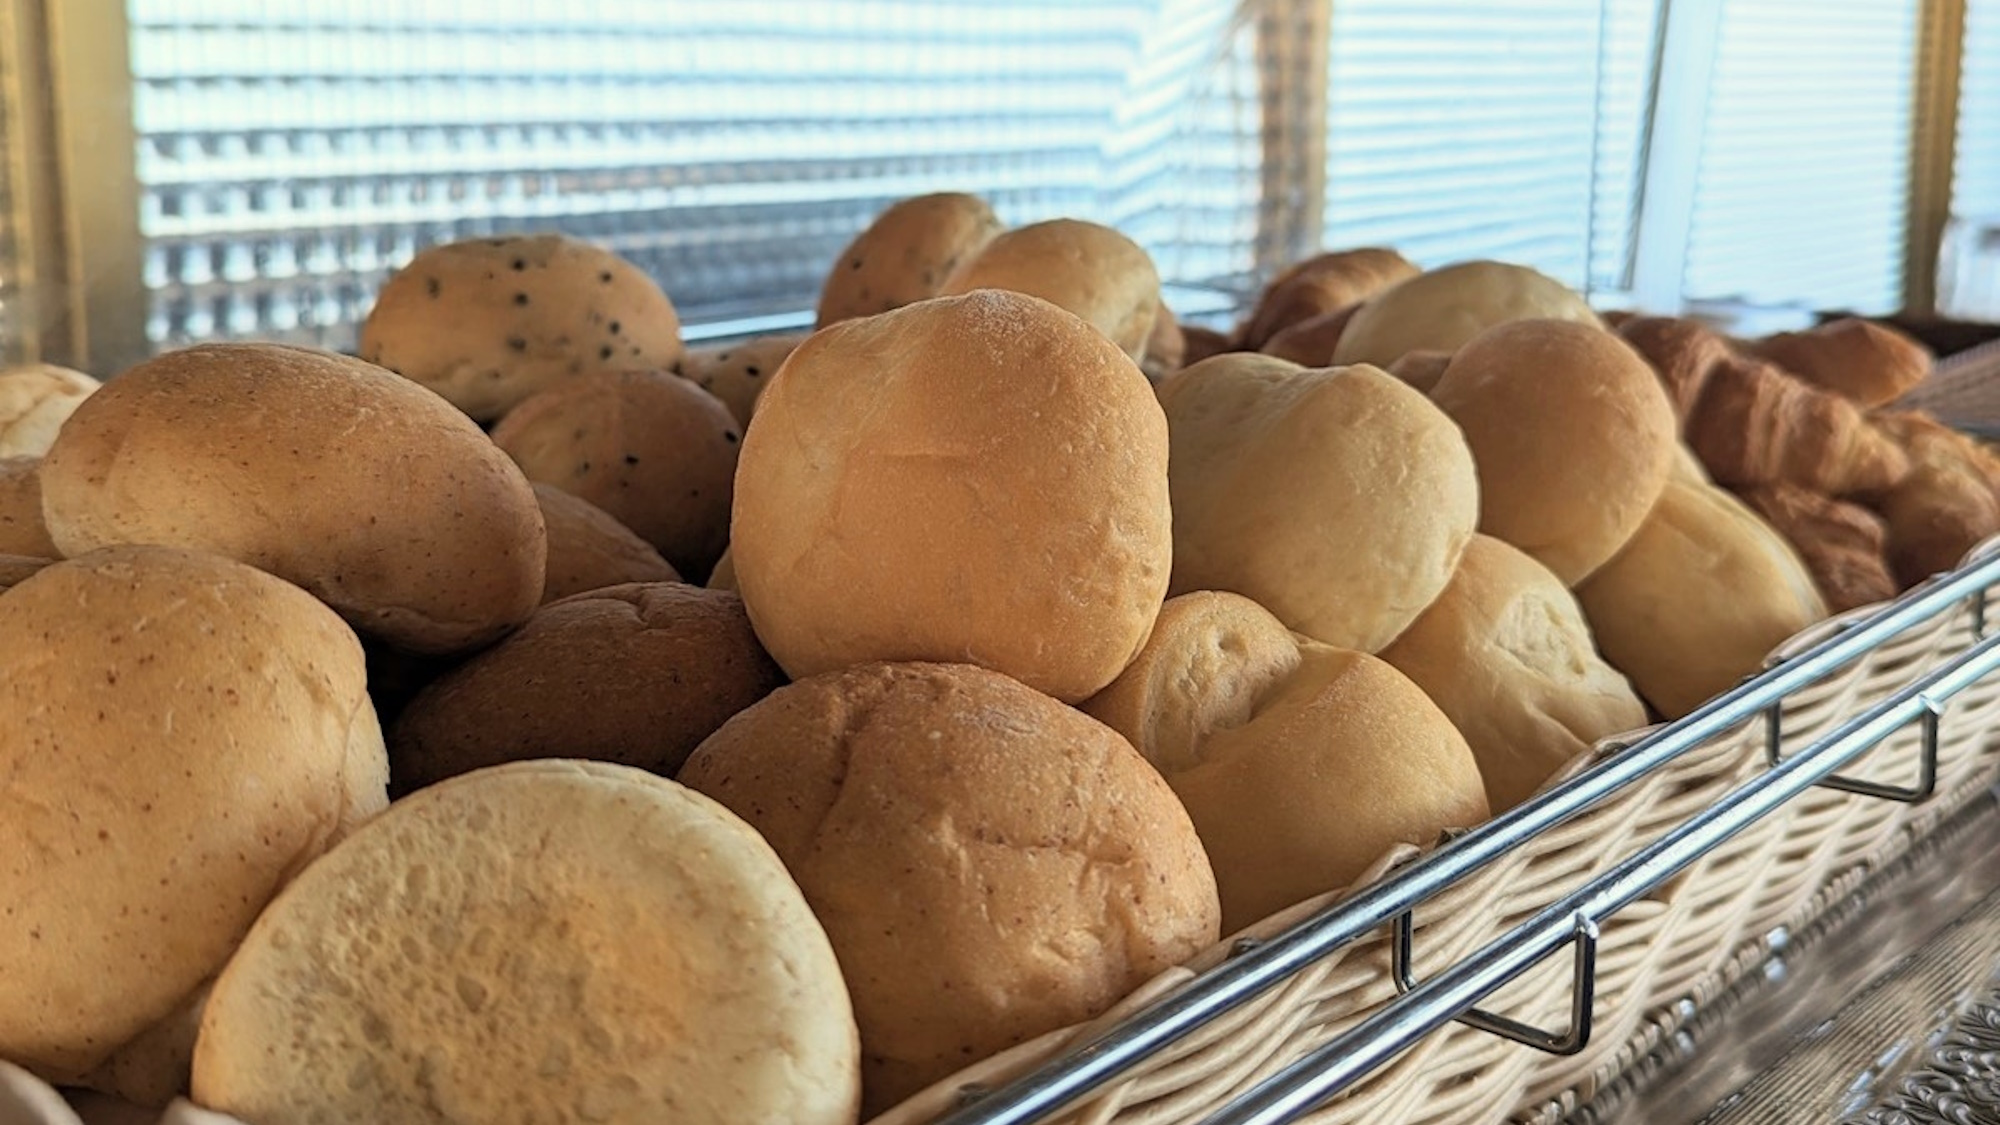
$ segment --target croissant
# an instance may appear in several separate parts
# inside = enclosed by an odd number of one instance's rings
[[[1914,466],[1906,478],[1877,499],[1875,506],[1887,522],[1888,558],[1899,580],[1911,585],[1929,576],[1958,566],[1973,547],[2000,532],[2000,459],[1979,443],[1925,416],[1911,413],[1883,415],[1877,419],[1878,428],[1903,448]]]
[[[1271,280],[1240,333],[1238,343],[1250,350],[1259,350],[1282,329],[1319,316],[1354,306],[1421,271],[1392,249],[1365,248],[1338,252],[1323,253],[1294,264]]]
[[[1767,520],[1798,552],[1832,613],[1892,599],[1902,588],[1891,573],[1885,557],[1886,525],[1881,518],[1858,504],[1837,500],[1795,485],[1781,483],[1742,489],[1737,495]]]
[[[1800,333],[1784,333],[1742,343],[1743,350],[1774,363],[1808,383],[1843,396],[1865,407],[1877,407],[1894,401],[1924,379],[1932,369],[1933,357],[1923,345],[1899,331],[1867,321],[1846,317]]]
[[[1737,489],[1786,482],[1834,496],[1886,492],[1908,472],[1908,458],[1895,442],[1875,429],[1854,403],[1794,378],[1770,363],[1736,354],[1721,336],[1693,322],[1638,317],[1621,324],[1618,333],[1652,362],[1682,419],[1683,435],[1718,483]]]

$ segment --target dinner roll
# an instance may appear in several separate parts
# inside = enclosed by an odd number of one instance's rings
[[[548,484],[535,483],[532,487],[547,529],[548,549],[542,605],[574,594],[634,582],[678,582],[681,576],[651,546],[597,506]]]
[[[0,592],[18,584],[52,563],[52,559],[0,554]]]
[[[330,353],[266,344],[214,344],[168,353],[138,365],[86,401],[66,426],[41,467],[44,512],[53,541],[67,556],[118,543],[156,543],[209,551],[245,562],[302,586],[341,613],[355,628],[417,651],[449,653],[490,641],[527,617],[538,602],[544,579],[546,533],[527,480],[470,421],[436,396],[375,366]]]
[[[728,1125],[745,1122],[852,1125],[859,1097],[853,1014],[825,934],[771,848],[726,809],[667,780],[612,764],[542,760],[504,766],[455,779],[403,800],[306,870],[265,912],[215,984],[194,1056],[194,1100],[258,1125],[379,1122],[409,1125],[490,1122]]]
[[[1562,767],[1605,737],[1645,725],[1645,709],[1625,678],[1600,657],[1582,611],[1571,592],[1543,566],[1501,540],[1475,535],[1446,590],[1381,656],[1424,690],[1465,738],[1477,760],[1490,809],[1500,813],[1526,799]]]
[[[660,372],[598,372],[566,381],[523,402],[492,430],[493,441],[513,458],[530,480],[551,484],[598,507],[652,545],[684,577],[697,581],[706,575],[727,542],[732,483],[742,429],[721,401],[685,380]]]
[[[1110,227],[1072,219],[1057,219],[1002,232],[950,273],[938,292],[945,296],[963,295],[978,289],[1008,290],[1041,298],[1069,311],[1100,331],[1136,362],[1142,361],[1161,306],[1160,278],[1151,257],[1138,244]]]
[[[1386,368],[1387,372],[1424,394],[1430,394],[1442,377],[1452,358],[1451,353],[1439,351],[1416,351],[1401,356]]]
[[[1792,548],[1739,500],[1717,487],[1672,481],[1629,545],[1575,591],[1603,654],[1666,719],[1678,719],[1758,670],[1771,650],[1827,614],[1810,575]]]
[[[20,367],[0,369],[0,458],[45,455],[60,429],[79,404],[101,387],[93,377],[70,369],[47,364],[36,364]]]
[[[1462,430],[1479,468],[1481,531],[1515,545],[1573,587],[1618,551],[1637,529],[1666,484],[1675,454],[1677,427],[1668,399],[1649,365],[1616,335],[1565,321],[1523,320],[1489,329],[1457,352],[1430,397]]]
[[[1151,387],[1131,361],[1081,320],[1039,299],[1002,290],[930,301],[822,330],[795,351],[761,401],[739,467],[731,549],[739,588],[765,647],[795,679],[874,660],[941,660],[989,666],[1067,702],[1085,698],[1109,682],[1139,649],[1164,596],[1171,562],[1166,425]]]
[[[524,399],[571,376],[606,369],[665,369],[680,363],[683,353],[678,315],[671,301],[643,271],[610,251],[562,235],[544,234],[460,241],[428,247],[386,282],[360,331],[360,356],[428,387],[482,423],[497,419]]]
[[[0,1054],[58,1083],[74,1083],[177,1010],[222,964],[274,893],[341,834],[385,805],[386,765],[379,728],[365,692],[363,657],[356,637],[331,611],[295,586],[219,556],[137,545],[107,549],[53,565],[0,596],[0,769],[0,896],[6,918],[0,941]]]
[[[759,830],[789,867],[830,937],[851,991],[862,1041],[865,1105],[870,1115],[970,1063],[1042,1033],[1091,1018],[1155,975],[1212,944],[1218,936],[1215,880],[1187,815],[1159,775],[1112,730],[997,673],[965,665],[876,664],[800,681],[738,715],[702,744],[680,774],[684,784],[715,798]]]
[[[1221,589],[1243,594],[1271,611],[1290,628],[1328,644],[1374,653],[1391,641],[1445,588],[1475,527],[1479,496],[1471,455],[1456,427],[1422,395],[1371,366],[1311,370],[1255,353],[1230,353],[1183,370],[1159,388],[1170,429],[1174,551],[1172,593]]]
[[[734,592],[738,590],[733,561],[730,550],[726,549],[712,571],[706,584],[706,588]]]
[[[1408,279],[1368,299],[1343,331],[1333,359],[1336,364],[1369,363],[1383,366],[1408,353],[1423,350],[1454,351],[1490,327],[1521,319],[1559,319],[1602,329],[1602,323],[1582,297],[1559,282],[1529,268],[1489,261],[1474,261],[1440,268]]]
[[[404,792],[486,766],[558,753],[565,757],[609,761],[671,775],[701,741],[729,718],[784,683],[784,676],[760,647],[737,595],[669,582],[598,589],[545,606],[515,634],[430,684],[409,704],[389,733],[391,764],[396,791]]]
[[[789,353],[805,338],[801,333],[760,337],[749,341],[690,349],[683,366],[683,375],[722,401],[740,425],[748,426],[753,413],[756,400]]]
[[[1212,861],[1220,894],[1224,932],[1234,932],[1296,902],[1348,885],[1396,843],[1430,845],[1447,828],[1473,826],[1487,818],[1480,772],[1465,742],[1421,690],[1379,659],[1297,638],[1263,608],[1237,594],[1202,592],[1170,599],[1147,646],[1118,680],[1082,708],[1126,736],[1162,774],[1183,802]]]
[[[39,477],[40,457],[0,457],[0,554],[52,559],[59,557],[60,553],[51,539],[43,518]]]
[[[1350,305],[1293,324],[1273,334],[1257,349],[1264,353],[1309,367],[1324,367],[1329,365],[1339,337],[1359,305]]]
[[[947,192],[922,195],[902,200],[885,210],[836,259],[821,289],[816,324],[821,328],[842,320],[875,315],[939,295],[940,286],[956,267],[981,249],[1005,228],[986,201],[970,194]]]
[[[1187,341],[1180,324],[1173,312],[1162,303],[1144,349],[1141,367],[1148,379],[1157,382],[1186,364]]]
[[[1242,342],[1251,348],[1283,355],[1267,346],[1281,333],[1304,322],[1353,308],[1376,294],[1419,274],[1420,270],[1392,248],[1363,248],[1317,254],[1280,272],[1266,287],[1244,328]],[[1333,337],[1329,337],[1326,351],[1311,361],[1309,366],[1324,366],[1331,358]]]

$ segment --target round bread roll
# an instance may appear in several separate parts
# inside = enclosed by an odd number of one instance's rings
[[[1618,337],[1595,328],[1562,321],[1526,320],[1490,328],[1458,351],[1430,396],[1459,426],[1477,461],[1481,504],[1479,530],[1520,548],[1573,587],[1626,544],[1648,514],[1671,473],[1678,430],[1671,405],[1650,366]]]
[[[1603,654],[1665,719],[1678,719],[1760,669],[1768,653],[1827,613],[1808,571],[1791,546],[1740,501],[1717,487],[1673,480],[1628,546],[1575,591]]]
[[[0,458],[45,455],[63,424],[82,402],[101,387],[92,376],[66,368],[45,364],[0,369]]]
[[[1354,308],[1374,295],[1419,274],[1420,270],[1392,248],[1366,248],[1323,253],[1293,265],[1276,276],[1264,291],[1243,332],[1243,341],[1249,348],[1290,357],[1287,353],[1270,347],[1278,335],[1305,322]],[[1338,332],[1326,336],[1326,351],[1307,365],[1320,366],[1328,364]]]
[[[1404,281],[1368,299],[1349,322],[1333,354],[1335,364],[1369,363],[1383,366],[1410,352],[1428,350],[1453,352],[1490,327],[1521,319],[1557,319],[1603,329],[1601,321],[1581,296],[1559,282],[1529,268],[1489,261],[1473,261],[1430,271]]]
[[[1142,370],[1151,381],[1158,382],[1184,365],[1187,345],[1181,326],[1172,311],[1162,303],[1143,353]]]
[[[40,470],[45,518],[54,543],[68,556],[119,543],[154,543],[208,551],[249,563],[303,587],[337,610],[358,630],[420,652],[452,652],[489,642],[526,618],[539,601],[545,575],[546,533],[527,480],[470,421],[436,396],[375,366],[329,353],[265,344],[216,344],[161,355],[126,372],[77,409]]]
[[[1288,906],[1349,884],[1396,843],[1427,845],[1446,829],[1473,826],[1488,818],[1483,783],[1471,750],[1436,706],[1396,670],[1371,656],[1297,639],[1279,620],[1247,598],[1220,592],[1199,592],[1168,600],[1152,637],[1130,668],[1082,709],[1126,736],[1164,776],[1184,804],[1212,861],[1222,906],[1223,933],[1234,932]]]
[[[515,634],[432,683],[407,706],[389,736],[392,775],[399,794],[487,766],[561,753],[564,757],[615,762],[671,776],[696,746],[725,721],[782,685],[785,678],[758,643],[738,597],[730,593],[665,582],[618,586],[578,595],[544,607]]]
[[[1112,730],[1001,675],[966,665],[867,665],[785,687],[727,723],[699,748],[681,773],[682,782],[715,798],[760,831],[792,871],[832,942],[849,985],[861,1034],[866,1112],[872,1115],[969,1063],[1045,1032],[1091,1018],[1155,975],[1214,943],[1219,933],[1215,881],[1191,823],[1160,776]]]
[[[784,360],[805,338],[801,333],[763,337],[727,345],[690,349],[683,366],[684,376],[721,400],[741,426],[747,426],[753,414],[756,400]]]
[[[195,1102],[260,1125],[379,1122],[401,1125],[534,1121],[564,1125],[656,1125],[665,1118],[694,1125],[773,1121],[813,1125],[852,1125],[859,1095],[856,1028],[838,967],[823,931],[771,848],[724,808],[663,778],[605,763],[533,760],[464,776],[405,799],[312,865],[266,910],[216,984],[204,1016],[192,1070]]]
[[[1308,367],[1323,367],[1329,365],[1339,337],[1358,306],[1351,305],[1300,321],[1273,334],[1258,348],[1261,352]]]
[[[0,593],[20,583],[54,562],[53,559],[0,554]]]
[[[1171,593],[1224,589],[1250,597],[1295,630],[1332,646],[1375,652],[1389,644],[1445,587],[1475,526],[1479,502],[1472,457],[1455,425],[1419,393],[1373,367],[1308,370],[1256,353],[1232,353],[1186,368],[1159,388],[1172,439],[1173,575]]]
[[[1184,349],[1180,367],[1189,366],[1204,359],[1231,351],[1238,350],[1229,336],[1217,330],[1193,324],[1182,324],[1180,328]]]
[[[1452,360],[1451,353],[1439,351],[1416,351],[1400,357],[1386,368],[1387,372],[1422,393],[1429,395],[1434,389]]]
[[[882,212],[837,258],[821,290],[816,325],[823,328],[839,321],[875,315],[937,296],[944,281],[959,265],[981,249],[1005,228],[986,201],[969,194],[948,192],[922,195],[902,200]]]
[[[732,486],[742,429],[721,401],[685,380],[664,372],[598,372],[566,381],[523,402],[493,429],[492,440],[514,460],[530,480],[551,484],[598,507],[652,545],[679,574],[693,581],[705,577],[727,543]]]
[[[707,589],[735,592],[738,590],[733,560],[730,550],[726,549],[712,571],[706,584]]]
[[[1060,218],[1000,233],[947,277],[939,291],[942,296],[964,295],[978,289],[998,289],[1031,295],[1055,304],[1090,323],[1136,362],[1142,362],[1161,307],[1161,281],[1151,257],[1135,242],[1108,226]]]
[[[1446,591],[1380,656],[1423,690],[1465,738],[1477,760],[1489,807],[1496,813],[1512,808],[1533,794],[1562,767],[1606,737],[1645,725],[1647,712],[1626,678],[1600,658],[1581,608],[1568,588],[1541,564],[1498,539],[1475,535]]]
[[[1784,333],[1742,343],[1744,350],[1765,359],[1816,386],[1844,396],[1862,406],[1873,408],[1891,403],[1923,381],[1933,369],[1933,356],[1920,342],[1890,327],[1855,318],[1841,318],[1800,333]]]
[[[598,507],[548,484],[535,483],[532,487],[546,526],[548,547],[542,605],[579,593],[635,582],[678,582],[681,576],[651,546]]]
[[[1111,680],[1141,646],[1165,594],[1171,559],[1166,425],[1150,385],[1128,358],[1077,318],[1037,298],[995,290],[935,300],[821,331],[795,351],[761,401],[739,467],[731,549],[739,587],[763,643],[794,679],[876,660],[940,660],[988,666],[1067,702],[1086,698]]]
[[[0,457],[0,554],[53,559],[61,554],[50,537],[43,518],[39,477],[40,457]]]
[[[0,746],[0,898],[6,916],[0,943],[0,1054],[59,1084],[81,1081],[116,1051],[175,1014],[224,962],[272,895],[341,834],[386,805],[386,758],[365,683],[360,643],[338,617],[306,593],[260,571],[219,557],[156,547],[121,547],[56,563],[0,597]]]
[[[683,359],[679,317],[671,301],[643,271],[610,251],[559,235],[548,234],[462,241],[428,247],[386,282],[360,332],[360,356],[426,386],[482,423],[498,419],[523,400],[572,376],[605,369],[667,369]]]

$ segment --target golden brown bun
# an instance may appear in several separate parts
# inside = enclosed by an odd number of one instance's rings
[[[1359,305],[1349,305],[1343,308],[1300,321],[1272,334],[1257,350],[1269,355],[1313,368],[1329,366],[1340,336]]]
[[[1130,668],[1082,709],[1126,736],[1164,776],[1184,803],[1213,864],[1223,909],[1223,931],[1233,932],[1297,902],[1347,885],[1397,843],[1430,845],[1444,829],[1476,825],[1488,817],[1479,768],[1462,737],[1414,684],[1377,658],[1297,639],[1276,618],[1248,599],[1229,593],[1199,592],[1168,600],[1151,639]]]
[[[1464,432],[1478,467],[1481,504],[1479,530],[1524,550],[1570,587],[1587,577],[1630,540],[1666,484],[1673,459],[1676,428],[1671,406],[1646,361],[1616,337],[1595,327],[1555,320],[1519,320],[1487,330],[1458,351],[1430,397]]]
[[[390,756],[395,788],[400,794],[501,762],[552,756],[613,762],[671,776],[698,744],[726,720],[785,683],[784,676],[759,645],[737,595],[674,583],[651,583],[596,590],[546,606],[515,634],[432,683],[411,702],[389,733]]]
[[[820,331],[793,353],[760,404],[739,468],[731,550],[737,581],[761,639],[795,679],[874,660],[950,660],[992,667],[1067,702],[1085,698],[1109,682],[1139,649],[1164,597],[1171,563],[1166,424],[1150,385],[1128,358],[1075,316],[1036,298],[991,289],[960,298],[942,298]]]
[[[223,963],[273,893],[348,828],[385,806],[386,763],[355,636],[331,611],[295,586],[221,557],[154,547],[120,547],[55,564],[0,596],[0,749],[0,899],[7,907],[0,948],[0,1054],[55,1082],[75,1082],[176,1011]]]
[[[1218,331],[1196,325],[1181,325],[1181,332],[1184,348],[1181,367],[1189,366],[1215,355],[1237,350],[1229,336]]]
[[[378,367],[329,353],[262,344],[217,344],[165,354],[121,374],[74,414],[41,466],[44,512],[52,538],[67,556],[118,543],[149,542],[209,551],[253,565],[303,587],[336,609],[358,630],[422,652],[451,652],[488,642],[526,618],[539,601],[545,574],[546,532],[527,480],[466,417],[435,395]]]
[[[1691,448],[1681,441],[1675,441],[1674,446],[1674,457],[1670,470],[1670,479],[1692,484],[1708,485],[1713,483],[1705,467]]]
[[[1628,547],[1576,591],[1603,654],[1666,719],[1677,719],[1758,670],[1772,649],[1827,614],[1808,572],[1790,545],[1741,502],[1719,488],[1673,481]]]
[[[545,583],[541,603],[545,604],[579,593],[635,582],[679,582],[681,576],[651,546],[597,506],[548,484],[536,483],[532,486],[547,529],[548,549]]]
[[[428,247],[387,281],[360,332],[360,356],[430,388],[480,422],[491,422],[530,396],[573,376],[608,369],[664,369],[676,366],[683,356],[679,318],[671,301],[643,271],[611,251],[563,236],[547,234],[461,241]]]
[[[1918,413],[1878,415],[1873,424],[1907,456],[1913,469],[1902,481],[1873,502],[1887,523],[1887,548],[1891,567],[1902,586],[1913,585],[1932,575],[1956,568],[1972,548],[2000,531],[2000,458],[1975,440]]]
[[[1389,644],[1446,585],[1475,526],[1479,497],[1471,455],[1452,421],[1410,387],[1369,366],[1314,371],[1256,353],[1231,353],[1186,369],[1159,387],[1172,439],[1170,470],[1173,488],[1173,595],[1199,590],[1230,590],[1255,600],[1295,630],[1334,646],[1374,652]]]
[[[1581,608],[1564,584],[1534,559],[1497,539],[1480,534],[1471,542],[1449,587],[1381,657],[1421,687],[1464,736],[1478,762],[1490,808],[1499,813],[1524,801],[1565,765],[1603,738],[1645,725],[1645,709],[1626,678],[1600,658]]]
[[[747,426],[753,414],[756,400],[792,350],[805,339],[804,333],[761,337],[743,342],[690,349],[683,365],[684,376],[722,401],[741,426]]]
[[[1882,519],[1859,505],[1830,498],[1798,486],[1779,483],[1744,490],[1737,494],[1795,548],[1811,575],[1830,612],[1837,613],[1891,599],[1901,590],[1886,562],[1886,528]]]
[[[97,380],[81,372],[48,364],[0,369],[0,458],[44,455],[52,445],[62,425],[75,409],[101,386]]]
[[[1409,353],[1400,357],[1386,368],[1387,372],[1427,396],[1433,391],[1451,362],[1452,353],[1433,350],[1424,350]]]
[[[535,1121],[560,1125],[656,1125],[664,1119],[698,1125],[759,1121],[852,1125],[858,1100],[857,1041],[850,1007],[826,936],[772,850],[726,809],[665,779],[606,763],[534,760],[458,778],[405,799],[308,869],[260,918],[211,994],[194,1059],[194,1100],[260,1125]]]
[[[690,579],[704,578],[727,543],[732,486],[742,429],[721,401],[687,381],[663,372],[599,372],[568,380],[523,402],[494,428],[491,439],[515,461],[530,480],[546,483],[594,504],[652,545],[678,573]]]
[[[1934,359],[1920,342],[1890,327],[1854,318],[1841,318],[1800,333],[1783,333],[1744,343],[1745,350],[1775,364],[1808,383],[1843,396],[1865,407],[1878,407],[1896,400],[1930,375]]]
[[[1558,319],[1602,329],[1602,324],[1581,296],[1555,280],[1526,267],[1487,261],[1473,261],[1430,271],[1404,281],[1368,299],[1344,330],[1334,356],[1335,364],[1369,363],[1383,366],[1412,351],[1435,350],[1453,352],[1489,328],[1518,319]]]
[[[1150,380],[1157,382],[1184,366],[1187,344],[1177,317],[1163,304],[1159,310],[1143,353],[1142,370]]]
[[[1719,483],[1742,488],[1785,481],[1835,496],[1882,493],[1898,484],[1909,471],[1908,457],[1848,400],[1791,378],[1773,365],[1735,356],[1715,366],[1686,425],[1687,438]]]
[[[1281,333],[1308,321],[1357,306],[1378,293],[1419,274],[1421,270],[1392,249],[1364,248],[1322,253],[1293,265],[1272,278],[1242,332],[1240,341],[1248,348],[1293,357],[1268,346]],[[1326,340],[1327,351],[1310,360],[1295,360],[1310,366],[1325,366],[1331,361],[1334,334]]]
[[[1086,1020],[1218,938],[1218,909],[1213,876],[1189,818],[1161,778],[1116,732],[997,673],[965,665],[877,665],[814,678],[782,689],[721,727],[690,759],[680,779],[745,817],[785,860],[832,941],[849,985],[861,1031],[866,1110],[871,1114],[978,1059],[1050,1030]]]
[[[1617,333],[1649,362],[1665,387],[1677,418],[1684,426],[1692,414],[1711,373],[1732,356],[1729,345],[1723,337],[1693,319],[1637,316],[1624,319],[1617,327]]]
[[[734,592],[738,590],[733,559],[730,551],[726,549],[713,569],[705,585],[708,589]]]
[[[969,194],[945,192],[909,197],[887,208],[836,259],[821,289],[816,325],[822,328],[842,320],[871,316],[939,295],[941,285],[952,271],[1005,229],[986,201]]]
[[[43,520],[39,476],[40,456],[0,458],[0,554],[52,559],[60,556]]]
[[[57,560],[10,555],[0,555],[0,593],[20,583]]]
[[[1136,362],[1142,361],[1161,305],[1160,278],[1151,257],[1135,242],[1111,228],[1079,220],[1060,219],[1033,224],[999,234],[947,276],[938,294],[953,297],[981,289],[1006,290],[1038,297],[1068,311],[1094,326]]]

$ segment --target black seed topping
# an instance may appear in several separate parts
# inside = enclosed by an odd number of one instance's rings
[[[621,325],[619,321],[614,320],[609,323],[608,328],[609,332],[614,335],[619,334],[621,330]]]
[[[726,430],[723,436],[728,443],[735,444],[738,440],[738,436],[734,430]]]
[[[507,347],[514,351],[521,352],[525,351],[527,347],[527,343],[525,339],[520,337],[509,337],[506,342]]]
[[[613,280],[613,274],[609,271],[604,271],[599,274],[599,279],[601,283],[608,284]]]
[[[614,352],[614,350],[611,346],[607,345],[600,349],[600,358],[606,360],[610,359]]]
[[[441,282],[435,277],[426,278],[426,291],[428,296],[432,298],[437,298],[441,292]]]
[[[863,263],[860,258],[850,259],[850,269],[855,270],[862,268]]]
[[[634,465],[638,464],[640,459],[635,455],[628,454],[623,457],[626,465]]]
[[[746,373],[749,377],[754,378],[761,376],[760,368],[755,365],[750,365],[746,367]]]
[[[527,264],[524,258],[514,258],[511,264],[511,268],[516,271],[525,271]]]
[[[635,356],[640,355],[642,349],[636,345],[631,348],[631,354]],[[678,365],[677,363],[673,369],[678,374]]]
[[[588,461],[582,461],[579,467],[579,474],[588,473],[591,469],[591,463]]]
[[[514,304],[517,306],[527,306],[530,302],[529,294],[523,293],[517,293],[514,297]]]

